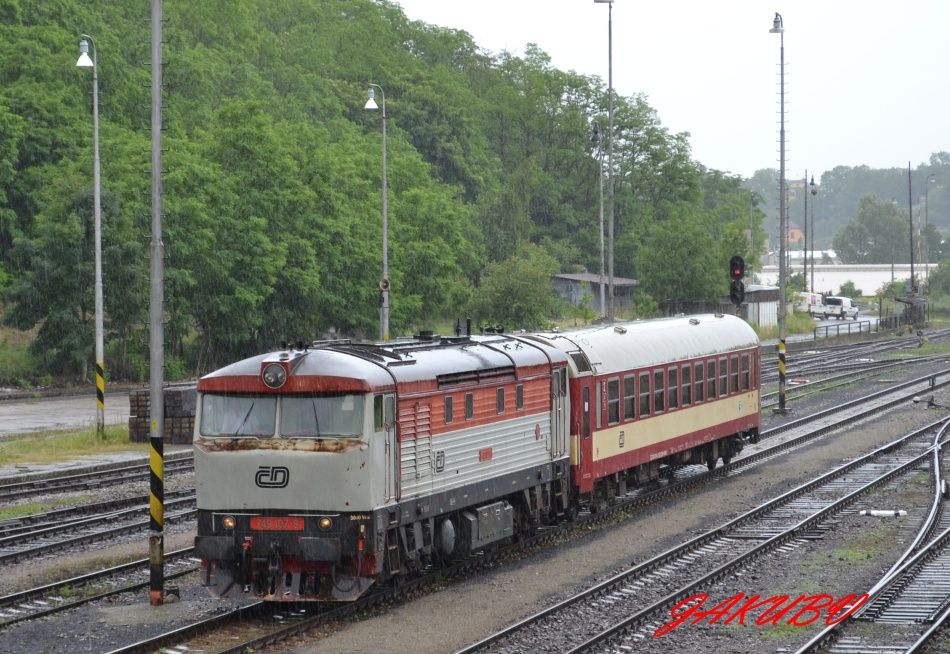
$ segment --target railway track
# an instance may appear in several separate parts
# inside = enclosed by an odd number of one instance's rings
[[[919,651],[950,622],[950,512],[945,505],[950,496],[945,474],[950,457],[949,448],[936,446],[931,467],[935,470],[932,507],[916,538],[898,560],[869,592],[870,600],[848,620],[826,628],[798,650],[797,654],[824,652],[831,654],[850,654],[872,651],[884,654],[911,654]]]
[[[783,555],[803,544],[808,539],[821,538],[824,531],[832,526],[835,515],[872,490],[927,463],[933,450],[932,433],[943,433],[950,419],[944,419],[857,459],[760,506],[737,518],[558,604],[542,611],[461,650],[457,654],[484,652],[556,651],[571,653],[632,651],[645,636],[644,627],[650,632],[664,623],[669,607],[700,589],[738,573],[766,555]]]

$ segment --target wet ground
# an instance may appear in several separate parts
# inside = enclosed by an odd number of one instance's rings
[[[96,421],[96,396],[94,391],[88,395],[0,401],[0,437],[16,434],[44,431],[50,431],[94,425]],[[106,425],[127,423],[130,413],[130,406],[128,392],[118,392],[111,394],[107,393],[105,399],[105,421]]]

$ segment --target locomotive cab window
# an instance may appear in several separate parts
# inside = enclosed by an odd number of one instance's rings
[[[362,435],[363,417],[363,396],[355,394],[320,396],[282,396],[280,402],[280,435],[284,437],[303,438],[357,438]]]
[[[378,432],[393,425],[395,417],[395,400],[393,395],[374,395],[374,429]]]
[[[276,420],[277,397],[273,395],[262,396],[258,395],[228,395],[204,393],[201,399],[201,414],[199,431],[202,436],[215,437],[271,437],[275,434]]]

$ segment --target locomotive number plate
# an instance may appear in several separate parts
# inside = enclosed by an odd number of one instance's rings
[[[267,531],[300,531],[304,530],[304,519],[300,517],[272,517],[256,516],[251,518],[250,525],[252,530]]]

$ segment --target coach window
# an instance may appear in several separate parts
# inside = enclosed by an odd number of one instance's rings
[[[651,414],[650,405],[650,376],[648,372],[642,372],[639,377],[639,414],[641,418],[647,417]]]
[[[465,398],[465,419],[469,420],[473,419],[474,413],[474,402],[472,393],[466,393]]]
[[[660,370],[656,370],[653,375],[654,381],[654,413],[661,413],[664,409],[664,401],[665,381],[664,376],[666,371]]]
[[[691,374],[692,366],[688,364],[684,366],[683,365],[681,374],[682,376],[682,403],[684,407],[690,405],[692,401],[691,390],[692,392]]]
[[[704,366],[703,362],[695,363],[695,379],[696,403],[702,402],[704,398]]]
[[[720,397],[726,396],[728,392],[727,382],[728,380],[728,375],[727,360],[724,356],[719,359],[719,393]]]
[[[716,369],[716,362],[713,358],[707,361],[706,375],[707,383],[707,392],[706,394],[707,400],[714,400],[717,395],[716,384],[717,380]]]
[[[608,404],[608,424],[617,424],[620,420],[620,383],[618,378],[608,380],[607,386]]]
[[[635,378],[632,374],[624,377],[624,420],[627,421],[634,420],[635,418],[636,395],[635,390]]]
[[[678,369],[674,367],[668,369],[669,396],[668,403],[668,409],[674,409],[678,407],[679,399]]]
[[[749,362],[750,364],[749,354],[743,354],[741,358],[741,379],[740,377],[741,390],[746,391],[750,389],[750,373]]]
[[[500,414],[504,413],[505,407],[505,396],[504,389],[505,388],[501,387],[496,390],[496,405],[497,413]]]
[[[730,392],[735,393],[739,392],[739,359],[738,355],[733,355],[730,359]]]
[[[516,386],[516,410],[524,410],[524,384],[520,384]]]
[[[446,396],[444,402],[444,409],[445,423],[447,424],[453,422],[453,398],[450,396]]]

